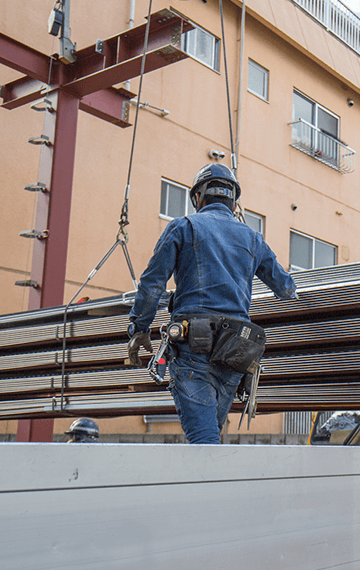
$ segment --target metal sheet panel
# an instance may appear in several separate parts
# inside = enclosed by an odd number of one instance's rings
[[[189,570],[213,570],[226,567],[250,570],[319,570],[339,566],[347,570],[359,569],[360,551],[360,524],[358,515],[360,504],[360,448],[323,448],[291,446],[224,446],[13,444],[0,444],[0,524],[1,560],[7,570],[153,570]]]

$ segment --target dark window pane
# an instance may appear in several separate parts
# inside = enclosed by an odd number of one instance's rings
[[[245,212],[244,215],[245,221],[248,226],[254,230],[258,232],[263,233],[263,220],[261,216],[257,216],[248,212]]]
[[[186,193],[185,189],[179,187],[173,186],[169,184],[169,193],[168,216],[174,218],[181,216],[185,214],[185,207]]]
[[[312,254],[313,240],[297,233],[291,232],[290,235],[290,264],[294,266],[306,269],[312,268]]]
[[[187,212],[185,213],[190,214],[192,214],[196,212],[196,211],[191,201],[189,192],[187,190]]]
[[[161,196],[160,213],[164,215],[167,215],[166,207],[167,187],[167,183],[164,181],[162,181],[161,184]]]
[[[326,133],[334,137],[338,137],[338,119],[325,111],[319,107],[318,112],[318,128],[319,128]]]
[[[218,39],[213,35],[198,27],[196,27],[182,35],[182,43],[184,51],[185,51],[210,67],[214,69],[218,69]]]
[[[267,70],[262,67],[251,60],[249,60],[248,69],[248,88],[249,90],[267,100],[267,90],[268,74]]]
[[[336,264],[336,248],[333,246],[324,242],[316,241],[315,244],[315,267],[324,267],[334,265]]]
[[[298,121],[299,119],[303,119],[309,123],[313,124],[313,109],[314,105],[309,101],[294,91],[293,98],[293,121]]]

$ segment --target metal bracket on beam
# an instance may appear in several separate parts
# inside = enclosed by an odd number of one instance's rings
[[[15,285],[18,286],[23,287],[27,287],[38,288],[38,284],[36,281],[32,280],[26,280],[22,281],[15,281]]]
[[[45,98],[41,101],[33,104],[30,108],[38,112],[46,112],[46,111],[50,112],[54,112],[54,108],[53,108],[51,100]]]
[[[49,232],[47,229],[42,232],[35,230],[27,230],[19,233],[19,236],[22,237],[34,239],[36,238],[40,240],[43,240],[48,238]]]
[[[104,42],[103,40],[97,39],[95,46],[95,52],[99,53],[99,54],[103,55],[104,51]]]
[[[50,138],[45,135],[41,135],[33,137],[32,137],[28,139],[28,141],[30,144],[39,145],[43,145],[50,146],[51,144],[49,139]]]
[[[45,184],[38,182],[36,183],[24,186],[24,189],[31,192],[40,192],[40,191],[44,193],[47,192],[47,189]]]

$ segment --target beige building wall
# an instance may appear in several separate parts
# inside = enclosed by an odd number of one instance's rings
[[[238,158],[238,176],[242,189],[242,207],[265,216],[265,237],[284,267],[288,269],[290,228],[338,246],[338,263],[360,261],[358,228],[360,219],[359,172],[343,175],[291,147],[291,132],[293,89],[297,89],[340,117],[340,139],[356,150],[360,149],[360,58],[288,0],[248,0],[244,44],[243,82],[239,86],[241,1],[224,2],[225,28],[233,127],[235,132],[238,95],[241,88],[241,131]],[[129,249],[137,279],[145,267],[157,240],[168,222],[159,216],[161,177],[189,186],[199,168],[210,161],[207,153],[213,148],[225,152],[224,164],[230,165],[230,142],[223,59],[221,52],[219,73],[191,58],[145,75],[141,101],[171,112],[165,118],[148,109],[140,109],[131,182],[129,212]],[[68,301],[115,240],[128,172],[132,128],[122,129],[80,112],[78,129],[64,303]],[[23,190],[24,185],[37,181],[39,149],[27,143],[28,137],[41,134],[43,117],[26,106],[12,111],[0,109],[1,170],[0,185],[1,222],[0,227],[0,314],[18,312],[27,309],[27,290],[14,285],[15,280],[27,278],[31,266],[32,242],[18,236],[20,231],[33,228],[36,196]],[[47,35],[47,22],[54,0],[14,0],[0,3],[0,31],[49,55],[58,50],[58,40]],[[71,2],[71,36],[79,49],[120,32],[129,26],[130,2],[88,0],[87,4]],[[84,292],[93,299],[131,290],[133,286],[121,249],[119,247]],[[153,10],[172,7],[220,38],[221,26],[217,0],[200,1],[154,0]],[[247,91],[247,74],[249,57],[269,71],[269,101],[265,101]],[[106,433],[147,431],[142,418],[101,420],[101,429]],[[252,422],[252,432],[282,433],[283,415],[260,416]],[[148,8],[147,0],[136,0],[135,25],[143,24]],[[0,85],[21,75],[0,65]],[[72,421],[57,419],[56,429],[60,434]],[[180,430],[178,424],[154,426],[153,430]],[[230,433],[237,431],[238,418],[236,414],[228,427]],[[130,90],[137,94],[139,79],[132,79]],[[355,101],[352,109],[346,104],[349,97]],[[130,122],[134,121],[135,109],[132,105]]]

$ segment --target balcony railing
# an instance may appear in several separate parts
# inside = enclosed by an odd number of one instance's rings
[[[348,146],[320,129],[302,119],[287,124],[292,126],[292,141],[291,146],[332,168],[343,174],[354,172],[355,166],[355,156],[356,152]]]
[[[298,5],[324,26],[327,30],[333,34],[359,54],[360,54],[360,18],[339,0],[289,0]]]

